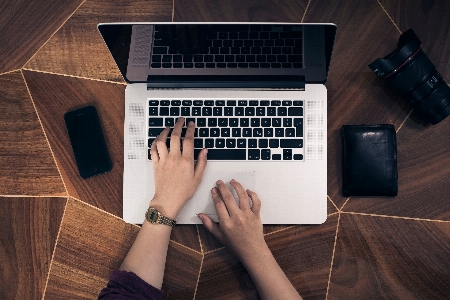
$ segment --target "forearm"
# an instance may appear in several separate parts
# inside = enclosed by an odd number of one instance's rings
[[[240,259],[246,268],[254,282],[260,295],[261,299],[302,299],[274,258],[269,248],[266,247]]]
[[[145,281],[156,288],[161,289],[163,279],[167,253],[172,228],[173,227],[161,224],[153,224],[145,220],[143,225],[137,236],[135,241],[124,260],[119,270],[129,271],[133,272]]]

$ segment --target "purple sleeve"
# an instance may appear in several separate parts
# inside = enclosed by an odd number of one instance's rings
[[[127,300],[125,299],[147,300],[151,300],[162,299],[163,291],[160,290],[152,286],[143,280],[134,273],[125,271],[114,270],[110,275],[107,287],[102,290],[99,295],[98,299],[120,299]]]

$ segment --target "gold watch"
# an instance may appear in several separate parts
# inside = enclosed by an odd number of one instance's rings
[[[153,224],[162,224],[170,226],[175,226],[176,224],[176,220],[173,220],[166,217],[162,215],[159,211],[152,207],[151,208],[150,206],[145,215],[146,220]]]

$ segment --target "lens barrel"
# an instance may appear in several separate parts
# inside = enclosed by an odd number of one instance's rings
[[[450,88],[446,83],[441,75],[436,69],[434,65],[420,47],[421,42],[412,30],[410,29],[400,36],[398,47],[384,58],[375,60],[369,66],[378,77],[386,79],[393,88],[400,94],[408,95],[410,99],[409,103],[425,117],[433,125],[438,123],[450,115]]]

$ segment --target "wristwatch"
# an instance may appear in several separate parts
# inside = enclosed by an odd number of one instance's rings
[[[162,224],[170,226],[174,226],[176,225],[176,221],[168,218],[164,216],[156,209],[150,206],[145,215],[146,220],[153,224]]]

